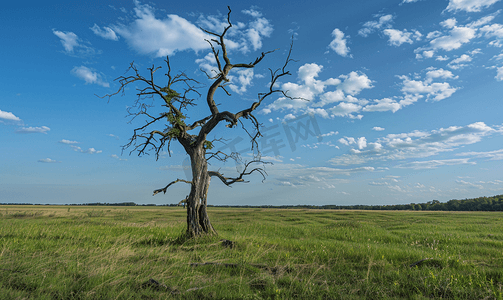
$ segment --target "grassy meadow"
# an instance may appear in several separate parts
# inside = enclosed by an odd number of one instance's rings
[[[185,210],[179,207],[0,206],[0,299],[297,299],[414,299],[435,298],[458,299],[503,299],[503,214],[492,212],[444,212],[324,210],[209,208],[210,218],[219,235],[191,240],[180,238],[185,228]],[[221,242],[222,238],[233,242]]]

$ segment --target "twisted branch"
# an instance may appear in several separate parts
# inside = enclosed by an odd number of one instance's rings
[[[168,188],[172,185],[178,182],[184,182],[190,184],[192,184],[192,181],[189,181],[181,179],[176,179],[178,180],[173,181],[167,185],[163,188],[159,189],[153,191],[153,196],[154,196],[160,192],[163,192],[165,194]]]

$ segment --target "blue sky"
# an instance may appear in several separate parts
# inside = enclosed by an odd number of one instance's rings
[[[96,97],[117,91],[119,85],[114,79],[123,74],[133,60],[142,72],[154,64],[164,66],[163,59],[169,54],[173,71],[183,71],[208,87],[210,83],[201,69],[210,73],[215,64],[200,27],[219,32],[226,22],[227,5],[231,6],[233,27],[227,36],[231,61],[248,63],[265,51],[277,49],[252,70],[234,72],[228,89],[233,96],[217,95],[218,103],[230,111],[244,108],[268,87],[268,68],[281,68],[293,38],[291,75],[277,84],[292,96],[310,100],[292,100],[274,96],[261,106],[257,116],[264,126],[264,137],[259,141],[264,157],[274,164],[266,166],[267,180],[252,175],[248,184],[235,184],[232,189],[213,179],[208,198],[210,204],[262,205],[307,204],[392,204],[468,198],[503,194],[503,0],[379,0],[373,1],[255,1],[253,6],[241,2],[163,1],[151,2],[129,1],[14,1],[4,4],[0,13],[1,62],[0,131],[0,203],[41,203],[132,202],[162,204],[177,203],[189,193],[189,187],[182,184],[171,187],[169,194],[152,197],[152,191],[178,178],[187,179],[184,163],[188,159],[180,146],[174,146],[157,161],[154,155],[139,157],[121,149],[141,120],[129,124],[125,109],[136,100],[134,86],[109,101]],[[243,130],[221,128],[215,131],[211,138],[227,137],[227,144],[217,144],[218,149],[240,151],[245,160],[250,146]],[[229,176],[241,168],[238,164],[210,165]],[[193,119],[210,113],[203,100],[193,111]]]

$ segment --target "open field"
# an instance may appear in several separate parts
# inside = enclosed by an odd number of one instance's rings
[[[0,299],[275,299],[412,299],[435,298],[466,299],[503,299],[503,214],[492,212],[443,212],[300,210],[221,208],[209,207],[210,217],[220,236],[186,241],[179,238],[185,227],[185,210],[181,208],[159,207],[17,206],[0,206]],[[231,240],[235,244],[225,246],[221,239]]]

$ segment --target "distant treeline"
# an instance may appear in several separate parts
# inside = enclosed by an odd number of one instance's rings
[[[282,206],[261,206],[259,207],[282,208],[293,208],[316,209],[335,209],[358,210],[413,210],[436,211],[503,211],[503,194],[491,197],[481,197],[472,199],[456,200],[450,200],[446,202],[441,202],[437,200],[429,201],[425,203],[416,203],[392,205],[334,205],[314,206],[310,205]],[[231,208],[235,206],[227,206]],[[251,208],[255,206],[247,206]]]
[[[503,211],[503,194],[490,197],[481,197],[472,199],[456,200],[450,200],[446,202],[441,202],[437,200],[429,201],[425,203],[416,203],[393,205],[325,205],[321,206],[309,205],[281,205],[283,206],[267,205],[256,206],[248,205],[208,205],[209,207],[250,208],[271,208],[294,209],[336,209],[359,210],[414,210],[437,211]],[[155,204],[137,204],[133,202],[111,203],[105,203],[95,202],[97,203],[72,204],[72,205],[95,206],[179,206],[176,204],[157,205]],[[35,205],[26,203],[0,203],[0,205]]]

